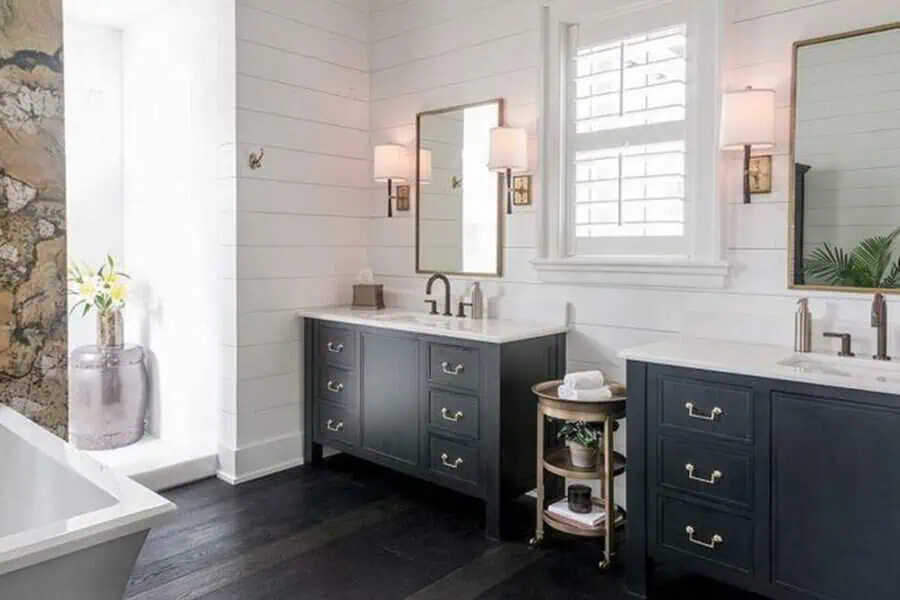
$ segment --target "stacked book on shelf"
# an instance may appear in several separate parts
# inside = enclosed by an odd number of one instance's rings
[[[567,499],[564,498],[548,506],[547,511],[555,517],[572,525],[580,528],[595,529],[601,526],[606,521],[606,511],[594,504],[591,513],[576,513],[569,508]]]

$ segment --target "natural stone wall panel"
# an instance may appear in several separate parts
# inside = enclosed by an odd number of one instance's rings
[[[62,21],[62,0],[0,0],[0,402],[6,403],[63,437],[67,436],[66,249]]]

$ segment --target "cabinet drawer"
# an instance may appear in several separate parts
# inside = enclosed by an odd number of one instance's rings
[[[317,352],[323,363],[353,369],[358,368],[357,357],[357,334],[351,330],[335,327],[322,326],[319,331]]]
[[[433,383],[474,391],[479,390],[479,358],[478,349],[432,343],[428,344],[428,380]]]
[[[430,470],[441,475],[471,484],[479,484],[479,462],[478,449],[437,436],[433,435],[430,438]]]
[[[680,441],[668,438],[659,438],[659,473],[660,485],[716,500],[735,504],[741,507],[749,508],[752,500],[753,482],[752,456],[707,447],[699,444]]]
[[[358,407],[359,395],[359,381],[357,372],[330,366],[326,366],[320,370],[318,381],[318,391],[317,400],[345,405],[355,411]]]
[[[317,404],[315,408],[316,416],[316,434],[318,441],[327,444],[332,441],[354,446],[359,446],[359,424],[358,417],[345,408],[323,404]]]
[[[669,549],[701,559],[717,563],[747,573],[753,573],[753,525],[751,519],[687,502],[660,496],[660,521],[659,526],[660,544]]]
[[[750,442],[753,438],[752,401],[752,389],[664,375],[659,378],[659,420],[661,425],[697,432],[721,438]]]
[[[464,436],[477,440],[479,436],[479,427],[478,397],[464,395],[433,389],[428,391],[429,399],[429,421],[430,425]]]

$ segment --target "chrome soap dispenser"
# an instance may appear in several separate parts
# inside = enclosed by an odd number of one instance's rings
[[[473,284],[471,293],[472,309],[472,318],[477,320],[484,319],[484,297],[479,282],[475,281]]]
[[[812,316],[809,309],[808,302],[808,298],[801,298],[797,303],[798,307],[795,316],[795,328],[794,351],[800,353],[807,353],[811,352],[812,329]]]

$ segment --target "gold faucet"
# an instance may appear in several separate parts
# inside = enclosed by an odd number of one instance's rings
[[[874,295],[871,311],[871,326],[877,329],[877,353],[872,357],[876,360],[881,360],[886,361],[892,359],[887,354],[887,304],[884,295],[879,292]]]

